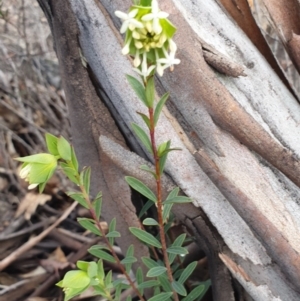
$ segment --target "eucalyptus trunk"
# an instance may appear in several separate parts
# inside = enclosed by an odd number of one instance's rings
[[[174,207],[174,212],[178,219],[193,231],[201,249],[206,252],[209,261],[214,300],[220,301],[241,300],[300,300],[300,141],[300,109],[296,89],[292,86],[276,60],[257,25],[246,0],[160,0],[161,9],[170,13],[170,20],[179,28],[174,39],[178,47],[177,55],[181,62],[173,72],[166,71],[164,76],[156,79],[159,94],[170,91],[170,98],[157,127],[157,141],[161,142],[171,139],[173,147],[178,147],[182,150],[170,153],[163,179],[165,194],[178,184],[182,192],[193,199],[193,204]],[[113,12],[117,10],[126,11],[131,4],[131,0],[63,0],[38,0],[50,24],[60,65],[72,129],[73,142],[82,166],[92,166],[92,193],[102,190],[104,198],[103,213],[107,219],[117,217],[117,227],[123,236],[118,242],[123,250],[134,242],[139,257],[147,254],[147,250],[129,234],[127,227],[140,225],[132,201],[131,191],[124,180],[124,175],[134,175],[154,188],[155,182],[138,167],[152,158],[133,135],[130,124],[134,122],[145,127],[137,112],[144,112],[144,108],[126,81],[125,74],[133,75],[131,58],[121,55],[122,38],[119,32],[120,22]],[[300,62],[300,5],[298,0],[261,0],[261,6],[270,19],[295,68],[299,70]],[[234,288],[231,277],[235,278],[247,293],[243,298]]]

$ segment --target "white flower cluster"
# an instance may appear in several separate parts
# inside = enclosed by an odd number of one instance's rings
[[[121,52],[125,55],[129,54],[134,56],[134,70],[140,74],[145,80],[151,73],[155,69],[160,76],[162,76],[165,69],[170,67],[172,71],[173,65],[179,64],[180,60],[175,57],[177,47],[172,38],[176,30],[174,26],[167,18],[169,14],[159,10],[158,4],[157,0],[152,0],[151,7],[145,6],[132,6],[128,14],[120,11],[115,12],[116,16],[120,18],[123,21],[120,33],[126,33],[125,44]]]

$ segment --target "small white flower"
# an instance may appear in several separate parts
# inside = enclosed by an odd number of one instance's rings
[[[145,82],[146,79],[155,68],[157,66],[153,65],[148,68],[147,63],[147,53],[145,52],[144,51],[143,56],[142,65],[141,70],[137,68],[134,68],[134,70],[142,76]]]
[[[127,55],[130,51],[130,44],[132,40],[132,36],[130,36],[127,41],[127,42],[122,49],[122,53],[123,55]]]
[[[170,15],[167,13],[159,10],[159,9],[157,0],[152,0],[152,5],[151,3],[152,11],[152,12],[143,16],[142,19],[142,21],[151,21],[152,19],[152,25],[150,28],[149,24],[147,28],[151,33],[152,30],[155,34],[159,34],[162,32],[162,28],[159,21],[161,20],[159,19],[164,19],[168,17]]]
[[[119,11],[115,11],[115,15],[124,21],[123,22],[123,23],[120,30],[121,33],[125,33],[126,32],[128,28],[132,31],[136,28],[143,28],[144,26],[142,23],[135,19],[136,14],[137,16],[138,10],[139,9],[134,9],[127,14],[123,12]]]
[[[136,67],[136,68],[141,64],[140,53],[139,49],[137,49],[133,63],[134,67]]]
[[[28,187],[28,190],[31,190],[35,188],[40,184],[38,183],[32,183],[34,184],[30,184]]]
[[[163,70],[169,67],[170,67],[171,71],[173,71],[173,67],[174,65],[178,65],[180,62],[180,60],[174,57],[176,52],[172,51],[171,50],[169,54],[163,47],[164,55],[165,53],[165,58],[161,58],[157,60],[156,59],[156,63],[160,64],[164,64],[163,69]]]

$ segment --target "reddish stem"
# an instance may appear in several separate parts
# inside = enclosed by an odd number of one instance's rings
[[[150,134],[150,138],[152,146],[155,168],[156,177],[157,203],[156,202],[158,217],[159,231],[162,248],[163,255],[165,264],[167,269],[167,275],[170,282],[171,283],[174,281],[170,264],[168,257],[167,249],[166,238],[164,230],[163,213],[162,194],[161,180],[160,165],[160,159],[158,155],[157,150],[155,136],[154,112],[153,108],[148,108],[150,125],[150,129],[149,130]],[[172,288],[175,301],[179,301],[178,295],[176,291]]]

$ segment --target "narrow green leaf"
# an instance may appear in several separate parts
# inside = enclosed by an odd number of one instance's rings
[[[137,114],[139,114],[142,118],[146,125],[147,125],[148,129],[150,129],[150,121],[147,115],[144,114],[140,112],[137,112]]]
[[[97,264],[98,268],[97,273],[97,277],[101,280],[103,280],[105,277],[105,273],[103,264],[103,260],[101,259],[99,259]]]
[[[147,218],[143,220],[143,224],[149,226],[157,226],[158,224],[158,223],[155,219],[151,218]]]
[[[203,297],[210,285],[210,283],[209,281],[209,285],[205,284],[201,284],[194,288],[186,297],[181,300],[183,301],[193,301],[199,298],[199,299]]]
[[[138,261],[137,260],[134,256],[128,256],[123,259],[121,261],[122,264],[131,264]]]
[[[78,161],[76,156],[75,151],[73,146],[71,146],[71,161],[74,168],[78,173],[78,168],[79,166]]]
[[[156,175],[154,171],[155,170],[153,170],[146,165],[142,165],[141,164],[140,169],[152,174],[155,179],[156,179]]]
[[[141,295],[145,294],[144,293],[144,289],[139,287],[140,283],[141,285],[144,281],[143,275],[143,271],[142,271],[141,267],[139,267],[136,272],[136,279],[138,286],[138,287],[137,287]]]
[[[182,234],[178,236],[173,243],[172,246],[182,246],[183,242],[184,243],[186,236],[186,234]],[[168,256],[170,264],[172,264],[175,259],[177,255],[175,254],[169,254]]]
[[[105,283],[105,287],[109,287],[112,283],[112,270],[108,270],[110,271],[106,274],[104,282]]]
[[[94,246],[92,247],[87,251],[91,254],[94,255],[94,256],[107,261],[115,263],[116,261],[114,257],[106,252],[98,248],[95,248],[98,246]]]
[[[184,270],[178,280],[179,283],[184,284],[188,278],[193,272],[195,269],[197,265],[197,264],[196,260],[195,262],[190,263]]]
[[[157,149],[157,153],[159,157],[163,155],[163,154],[167,149],[168,146],[170,146],[170,140],[165,142],[164,142],[159,145]]]
[[[159,281],[155,280],[150,280],[146,281],[142,283],[141,282],[138,286],[138,289],[142,289],[154,287],[159,285],[160,284]]]
[[[149,209],[151,207],[154,205],[153,201],[150,200],[149,199],[143,207],[141,211],[140,212],[138,217],[141,218]]]
[[[157,104],[154,112],[154,124],[156,125],[158,121],[159,117],[163,107],[165,104],[169,96],[169,93],[165,93],[161,98]]]
[[[162,174],[165,166],[168,154],[167,151],[165,154],[161,156],[159,160],[160,166],[160,174]],[[167,146],[165,147],[169,148],[171,143],[169,140],[167,143]]]
[[[109,226],[109,233],[111,231],[115,231],[116,227],[116,218],[113,218],[110,223]]]
[[[164,200],[163,204],[172,204],[176,203],[178,204],[189,203],[193,202],[191,198],[184,196],[177,196],[173,198],[165,201]]]
[[[62,159],[67,160],[65,161],[70,161],[72,157],[71,152],[71,145],[69,143],[64,137],[60,136],[57,141],[57,150]]]
[[[168,248],[167,247],[167,252],[173,254],[181,255],[185,255],[189,253],[188,252],[186,248],[178,246],[172,246]]]
[[[149,270],[146,275],[148,277],[155,277],[159,276],[167,271],[167,268],[165,267],[160,266],[158,267],[154,267]]]
[[[172,292],[164,292],[159,294],[158,294],[153,297],[152,296],[149,300],[148,298],[148,301],[164,301],[170,298],[173,294]]]
[[[142,261],[148,269],[152,269],[151,268],[160,266],[157,262],[152,259],[148,257],[142,257],[142,259],[141,257]]]
[[[45,135],[47,148],[49,152],[50,153],[55,156],[58,156],[59,154],[57,148],[57,142],[58,138],[55,136],[49,133],[46,133]]]
[[[168,195],[166,199],[167,200],[171,199],[177,196],[179,192],[179,187],[175,187]]]
[[[108,238],[112,238],[121,237],[121,236],[120,232],[116,231],[112,231],[106,234],[107,239]]]
[[[143,85],[135,78],[129,75],[126,75],[126,77],[129,83],[135,92],[136,94],[148,108],[146,95],[145,93],[145,89]]]
[[[186,296],[187,294],[186,290],[182,284],[176,281],[173,281],[172,284],[173,289],[180,295],[182,296]]]
[[[90,184],[91,168],[90,167],[86,167],[83,171],[83,184],[85,189],[87,193],[88,195],[89,193],[90,188]]]
[[[101,214],[102,202],[102,194],[103,193],[99,192],[92,203],[93,209],[94,207],[95,213],[97,218],[100,219]]]
[[[152,234],[148,233],[145,231],[138,228],[133,227],[129,227],[130,232],[134,235],[139,239],[144,242],[155,247],[160,248],[161,248],[161,244]]]
[[[82,194],[83,193],[77,192],[67,192],[66,194],[70,197],[76,201],[81,205],[87,209],[89,209],[89,207],[86,200],[84,198]]]
[[[154,153],[152,151],[152,146],[150,140],[148,136],[145,132],[138,124],[134,123],[132,123],[132,128],[135,133],[142,143],[146,148],[149,152],[150,154]]]
[[[154,202],[156,202],[156,197],[154,193],[143,183],[134,177],[126,176],[125,179],[128,184],[135,190],[139,192],[141,194],[149,199]]]
[[[99,236],[103,236],[102,235],[98,228],[95,226],[94,221],[95,220],[84,218],[78,218],[77,220],[80,225],[86,229]]]
[[[126,253],[126,257],[129,256],[133,256],[134,254],[134,246],[132,243],[128,248]]]
[[[65,174],[70,180],[72,182],[76,184],[77,186],[79,183],[79,182],[77,178],[76,177],[76,171],[67,164],[63,162],[60,162],[59,164]]]
[[[172,292],[172,287],[166,274],[163,274],[157,278],[161,286],[165,292]]]
[[[154,77],[152,76],[148,79],[145,91],[147,102],[149,108],[153,108],[153,105],[155,97],[155,92]]]

